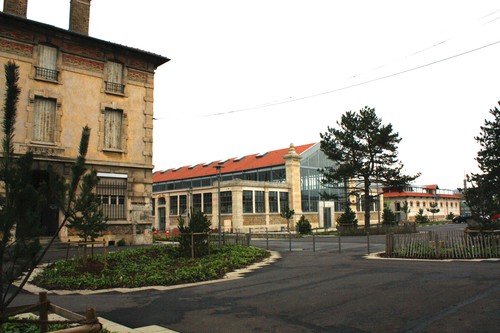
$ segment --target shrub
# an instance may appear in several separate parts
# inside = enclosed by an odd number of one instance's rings
[[[116,245],[119,246],[125,246],[126,244],[125,240],[123,238],[121,239],[118,241],[117,241]]]
[[[358,223],[355,212],[351,209],[349,205],[346,205],[346,208],[344,212],[339,216],[337,220],[337,224],[340,226],[357,226]]]
[[[296,230],[301,234],[309,234],[312,232],[312,228],[310,223],[309,220],[306,219],[304,215],[302,215],[296,225]]]
[[[446,220],[453,220],[453,219],[455,216],[453,212],[450,212],[450,213],[446,215]]]
[[[393,225],[397,224],[396,217],[395,213],[390,209],[388,205],[384,205],[383,213],[382,218],[383,220],[383,224],[388,225]]]
[[[430,222],[429,218],[425,215],[424,216],[424,211],[421,207],[415,217],[415,222],[420,223],[428,223]]]
[[[207,235],[201,234],[197,235],[193,235],[193,243],[192,245],[191,233],[209,233],[211,224],[207,216],[203,212],[196,210],[192,210],[189,219],[187,226],[184,218],[180,217],[179,220],[179,229],[180,233],[179,246],[181,253],[187,256],[191,256],[191,246],[193,245],[195,256],[199,257],[208,254],[208,239]]]

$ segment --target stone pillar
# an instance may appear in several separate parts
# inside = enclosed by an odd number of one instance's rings
[[[293,226],[297,222],[302,214],[301,203],[301,195],[300,172],[300,164],[301,156],[297,153],[293,144],[290,145],[288,152],[284,157],[285,161],[286,175],[286,181],[288,185],[289,189],[289,201],[290,209],[293,209],[295,213],[293,220],[294,221]]]
[[[232,225],[233,229],[243,230],[243,204],[242,202],[243,192],[241,187],[237,188],[232,188]]]
[[[27,16],[27,4],[28,0],[4,0],[4,3],[3,12],[6,13],[26,18]]]
[[[90,4],[91,0],[71,0],[70,7],[69,30],[88,36],[89,28]]]

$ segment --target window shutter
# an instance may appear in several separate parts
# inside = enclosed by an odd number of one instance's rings
[[[107,70],[108,82],[120,84],[122,84],[123,66],[121,63],[112,62],[108,62],[107,65]]]
[[[54,142],[55,117],[56,105],[56,100],[52,99],[45,98],[39,97],[35,97],[35,106],[33,126],[33,141],[50,142]]]
[[[104,148],[121,149],[122,147],[121,141],[122,141],[122,110],[105,109],[105,119]]]
[[[52,70],[56,70],[57,54],[57,50],[56,48],[44,45],[39,45],[39,67]]]

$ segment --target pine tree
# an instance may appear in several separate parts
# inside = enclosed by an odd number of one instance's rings
[[[439,212],[441,210],[438,207],[438,203],[436,202],[432,202],[429,204],[430,208],[427,208],[427,212],[428,210],[431,214],[432,212],[433,221],[435,221],[435,214]]]
[[[358,223],[355,212],[349,207],[351,206],[347,204],[345,209],[343,213],[338,217],[337,222],[339,226],[344,227],[356,227]]]
[[[481,134],[474,138],[481,146],[476,158],[481,173],[468,175],[468,180],[471,184],[471,188],[465,189],[465,199],[475,220],[480,221],[484,217],[500,212],[500,110],[496,107],[489,112],[493,116],[493,120],[485,120],[484,126],[481,126]]]
[[[335,165],[322,169],[323,178],[322,182],[325,186],[330,187],[347,179],[355,181],[349,183],[360,183],[349,186],[349,195],[357,195],[362,192],[364,199],[363,204],[365,227],[370,228],[370,209],[374,197],[371,193],[371,184],[380,183],[386,188],[402,188],[420,175],[411,176],[403,174],[403,165],[398,159],[398,145],[401,140],[398,133],[394,132],[391,124],[383,125],[381,119],[376,114],[373,108],[365,107],[357,113],[349,111],[342,115],[337,128],[328,127],[327,132],[321,134],[321,149]]]
[[[388,205],[384,205],[383,216],[382,214],[383,224],[390,225],[392,225],[397,224],[396,217],[395,213],[392,211]]]

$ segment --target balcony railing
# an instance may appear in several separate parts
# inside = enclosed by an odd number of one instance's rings
[[[118,83],[110,82],[106,81],[105,84],[105,90],[108,92],[122,94],[124,94],[124,89],[125,85]]]
[[[35,67],[36,69],[36,77],[39,78],[43,79],[57,82],[58,80],[58,74],[59,72],[57,70],[44,68],[40,67]]]

